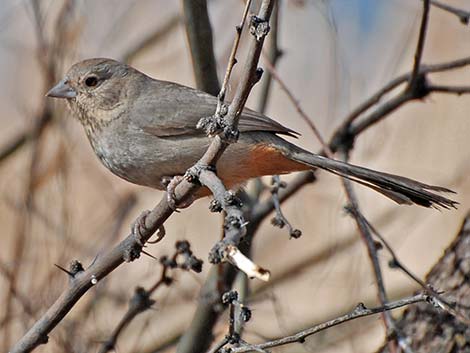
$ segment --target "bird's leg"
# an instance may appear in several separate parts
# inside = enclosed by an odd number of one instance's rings
[[[192,196],[187,200],[176,205],[176,199],[175,190],[178,184],[184,179],[184,175],[176,175],[174,176],[165,176],[161,178],[161,184],[166,187],[167,197],[167,201],[170,207],[175,211],[177,211],[177,208],[186,208],[190,206],[196,198]]]
[[[134,222],[131,227],[131,231],[136,240],[137,244],[143,248],[145,245],[145,243],[154,244],[162,240],[166,232],[164,227],[162,224],[157,231],[157,238],[151,241],[143,235],[144,233],[148,233],[149,231],[145,224],[146,219],[151,212],[150,210],[144,210]]]
[[[142,247],[144,247],[146,241],[144,238],[143,233],[147,231],[145,224],[146,217],[147,217],[150,212],[149,210],[144,210],[140,215],[134,222],[132,225],[131,230],[132,228],[132,234],[135,238],[137,243]]]
[[[177,208],[175,190],[178,184],[183,180],[183,176],[181,175],[176,175],[172,177],[164,177],[162,178],[162,182],[166,187],[166,193],[167,201],[170,207],[171,208],[172,208],[175,212]]]

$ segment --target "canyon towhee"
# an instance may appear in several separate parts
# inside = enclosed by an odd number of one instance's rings
[[[129,66],[110,59],[89,59],[73,65],[62,80],[48,92],[47,96],[66,99],[71,109],[83,126],[93,149],[103,164],[116,175],[133,183],[164,190],[171,178],[182,175],[203,155],[212,140],[196,126],[201,118],[213,115],[217,105],[217,98],[201,91],[174,83],[153,79]],[[294,131],[255,111],[244,109],[239,121],[240,136],[238,142],[230,145],[217,163],[217,173],[228,188],[240,185],[251,178],[319,168],[358,182],[380,192],[400,204],[416,204],[427,207],[455,207],[457,203],[435,193],[451,191],[445,188],[428,185],[403,177],[376,171],[316,155],[282,139],[279,135],[296,136]],[[201,189],[197,197],[209,195],[207,190]]]

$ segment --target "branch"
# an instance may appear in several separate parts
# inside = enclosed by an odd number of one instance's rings
[[[272,77],[276,80],[291,102],[296,109],[298,113],[301,117],[303,121],[307,124],[314,134],[327,153],[328,154],[332,154],[328,146],[323,138],[321,134],[313,122],[308,116],[301,106],[299,101],[295,97],[291,91],[280,77],[275,68],[270,62],[266,62],[266,66]]]
[[[366,308],[361,302],[350,312],[344,315],[317,325],[292,335],[248,347],[237,347],[231,348],[231,352],[234,353],[250,352],[254,350],[253,347],[255,347],[262,350],[275,347],[293,343],[303,343],[306,338],[319,332],[338,325],[358,318],[372,315],[396,309],[408,305],[421,302],[425,302],[428,300],[428,296],[424,294],[419,294],[414,296],[391,302],[383,306],[372,308]]]
[[[357,127],[355,131],[348,131],[352,123],[359,117],[377,103],[388,93],[402,84],[410,80],[412,76],[411,72],[399,76],[388,83],[382,88],[352,111],[344,121],[340,128],[336,129],[331,140],[333,141],[333,145],[330,145],[330,149],[335,150],[347,134],[356,135],[364,130],[370,125],[379,120],[377,117],[388,111],[392,111],[405,102],[402,98],[397,101],[382,106],[382,113],[374,113],[363,120],[371,120],[367,123],[364,122],[362,128]],[[432,73],[443,72],[461,68],[470,65],[470,57],[466,57],[458,60],[430,65],[422,65],[419,70],[419,74],[424,75]]]
[[[410,91],[415,91],[416,85],[419,84],[419,70],[423,53],[426,35],[429,16],[430,4],[430,0],[423,0],[423,13],[421,18],[421,22],[418,41],[415,53],[414,60],[414,64],[411,77],[409,81],[408,88],[406,88]]]
[[[412,341],[408,342],[415,353],[440,352],[465,352],[470,342],[467,332],[470,324],[461,321],[459,317],[452,315],[443,307],[439,301],[431,297],[431,302],[437,307],[445,310],[435,310],[422,303],[406,309],[400,319],[396,321],[397,327],[409,337],[413,337]],[[445,252],[428,273],[424,282],[430,284],[438,290],[443,292],[448,301],[453,302],[453,308],[459,311],[461,316],[470,317],[469,297],[470,291],[469,283],[470,267],[466,265],[470,256],[470,213],[467,213],[457,234],[451,244],[446,248]],[[385,346],[377,351],[389,353]]]
[[[199,125],[211,133],[220,129],[223,131],[223,135],[217,135],[209,147],[206,153],[197,164],[189,173],[192,179],[204,179],[208,186],[211,185],[218,198],[221,206],[233,206],[225,202],[221,182],[217,185],[215,179],[208,179],[213,176],[207,166],[214,166],[219,157],[232,141],[231,140],[238,137],[237,124],[242,111],[252,87],[259,81],[261,73],[257,66],[265,36],[269,33],[269,18],[275,1],[263,0],[258,16],[251,17],[250,31],[253,36],[251,42],[246,63],[238,86],[233,99],[228,108],[224,108],[224,99],[226,86],[232,69],[235,62],[235,54],[238,47],[239,36],[235,39],[234,49],[221,90],[219,94],[219,103],[214,117],[201,119]],[[227,215],[225,222],[225,238],[232,242],[237,243],[245,233],[245,226],[240,220],[239,216],[234,214],[234,207],[231,215]],[[236,218],[235,224],[230,224],[235,220],[229,217],[232,215]],[[249,1],[246,6],[244,16],[247,14]],[[240,34],[243,27],[239,27],[236,33]],[[223,124],[220,124],[220,120],[223,116]],[[242,211],[237,211],[240,215]]]
[[[468,25],[470,21],[470,12],[448,5],[436,0],[431,0],[430,3],[437,8],[452,14],[458,17],[461,23],[465,25]]]
[[[385,288],[383,283],[383,279],[380,265],[378,259],[377,250],[369,230],[367,227],[356,214],[359,213],[359,206],[349,180],[342,178],[343,184],[350,204],[351,212],[355,217],[359,230],[363,240],[366,245],[373,267],[377,284],[379,301],[381,305],[385,305],[388,301]],[[306,121],[313,132],[321,144],[326,155],[330,158],[334,157],[329,147],[324,141],[319,131],[316,127],[312,119],[302,110],[298,101],[293,95],[288,88],[273,69],[273,75],[280,84],[282,88],[296,107],[298,112],[304,121]],[[390,314],[386,313],[383,315],[385,325],[389,334],[394,332],[393,320]],[[348,147],[341,151],[344,152],[344,159],[347,160]],[[278,200],[274,200],[274,205],[278,213]]]
[[[277,175],[272,177],[271,197],[274,205],[275,211],[275,215],[270,222],[275,226],[282,228],[286,225],[290,236],[295,239],[299,238],[303,233],[298,229],[294,228],[288,220],[284,215],[281,209],[279,197],[279,191],[287,187],[287,183],[281,181],[280,177]]]
[[[270,272],[253,263],[249,258],[242,254],[238,247],[239,243],[246,233],[246,224],[241,207],[241,202],[236,198],[234,194],[226,190],[222,182],[213,171],[206,169],[199,172],[199,180],[201,184],[209,188],[214,196],[214,199],[211,204],[211,211],[216,212],[225,211],[224,234],[223,239],[216,244],[209,253],[209,261],[214,264],[227,261],[234,265],[248,276],[256,278],[265,281],[269,280]]]
[[[176,244],[176,250],[173,256],[169,258],[165,256],[161,257],[160,262],[162,269],[159,280],[147,290],[141,287],[136,288],[133,296],[130,300],[128,309],[109,338],[102,345],[99,353],[106,353],[116,349],[117,340],[125,328],[132,322],[135,317],[151,308],[155,301],[151,299],[152,294],[159,288],[163,286],[169,286],[173,283],[173,279],[169,276],[168,272],[175,269],[192,270],[198,273],[202,270],[202,261],[196,258],[191,251],[189,242],[185,241],[178,241]],[[182,262],[177,260],[183,258]]]
[[[24,133],[23,133],[11,141],[7,143],[7,144],[0,152],[0,163],[6,159],[11,155],[13,154],[23,146],[25,145],[25,144],[29,139],[28,134]]]
[[[429,84],[427,88],[431,91],[434,92],[444,93],[451,94],[461,95],[470,93],[470,86],[453,86],[439,85]]]
[[[183,10],[187,37],[191,52],[191,56],[196,83],[197,88],[215,96],[219,93],[220,87],[217,75],[217,65],[214,53],[212,31],[209,18],[206,0],[183,0]]]
[[[375,124],[381,121],[393,112],[406,103],[414,99],[414,95],[406,90],[399,95],[391,99],[387,102],[383,104],[367,116],[362,119],[357,123],[350,126],[347,132],[349,138],[353,139],[360,134]],[[339,146],[340,144],[333,149],[335,151]],[[346,131],[341,131],[340,134],[345,132]]]
[[[177,353],[197,353],[204,352],[213,340],[212,333],[214,327],[223,309],[220,304],[220,295],[226,290],[228,290],[235,276],[235,268],[227,263],[227,266],[212,266],[205,282],[200,291],[198,304],[189,326],[185,331],[178,343]]]
[[[435,305],[439,307],[455,317],[455,318],[468,326],[470,323],[470,319],[466,317],[461,313],[456,310],[456,306],[459,307],[469,309],[470,307],[462,305],[458,303],[451,303],[433,288],[423,281],[403,264],[398,257],[393,249],[387,241],[365,217],[358,211],[356,215],[364,225],[368,227],[370,231],[376,236],[385,247],[391,256],[392,258],[389,262],[389,266],[392,268],[398,268],[406,275],[420,286],[423,290],[426,293],[430,296]]]
[[[388,297],[386,291],[381,268],[378,257],[378,247],[372,236],[371,232],[360,211],[358,203],[351,181],[344,178],[341,179],[349,202],[347,209],[354,219],[362,239],[366,247],[372,266],[377,286],[377,292],[380,304],[383,306],[388,302]],[[386,338],[393,337],[397,334],[393,319],[389,312],[384,312],[382,316],[386,329]],[[391,352],[396,352],[396,347],[393,341],[389,341]],[[342,159],[347,162],[347,155],[345,152]]]
[[[273,9],[271,24],[270,36],[268,39],[267,45],[265,45],[265,49],[263,57],[266,59],[263,63],[266,67],[268,62],[274,68],[282,55],[282,52],[279,48],[279,11],[279,1],[277,0]],[[272,81],[272,76],[268,66],[268,71],[264,75],[259,88],[260,94],[260,98],[256,110],[260,113],[264,114],[266,110],[270,96],[271,85]]]
[[[233,345],[237,345],[241,343],[246,344],[241,338],[241,333],[240,331],[243,324],[249,321],[252,315],[251,311],[248,307],[244,306],[242,302],[239,301],[239,294],[236,290],[232,290],[223,294],[222,299],[222,303],[225,305],[229,304],[229,327],[227,335],[218,343],[211,349],[209,353],[218,353],[225,345],[229,344]],[[265,352],[264,350],[260,350],[261,352]],[[253,347],[252,345],[249,346]]]
[[[429,10],[430,7],[429,0],[423,0],[423,11],[419,33],[418,41],[414,57],[414,64],[406,88],[396,97],[388,101],[360,122],[354,126],[346,126],[344,127],[350,131],[345,132],[350,135],[349,138],[356,135],[376,123],[380,121],[405,103],[415,99],[421,99],[428,95],[430,92],[427,88],[427,84],[425,74],[420,71],[422,57],[427,30]],[[350,143],[352,148],[352,139]]]

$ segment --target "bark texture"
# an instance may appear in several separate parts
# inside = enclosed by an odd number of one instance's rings
[[[407,338],[407,343],[414,353],[470,353],[470,326],[446,311],[435,308],[426,303],[419,303],[407,309],[404,313],[402,318],[396,322],[398,330]],[[442,292],[442,296],[450,303],[456,303],[455,310],[468,319],[470,315],[470,212],[466,217],[457,236],[441,258],[427,275],[426,282],[432,285],[435,290]],[[388,347],[384,346],[378,352],[389,353]]]

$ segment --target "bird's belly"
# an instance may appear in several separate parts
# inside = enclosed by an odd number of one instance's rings
[[[183,175],[187,169],[193,165],[201,157],[208,145],[210,139],[179,139],[175,140],[141,134],[127,134],[124,136],[103,136],[93,141],[89,139],[97,156],[105,167],[118,176],[132,183],[159,189],[163,189],[166,187],[162,183],[162,178],[177,175]]]

